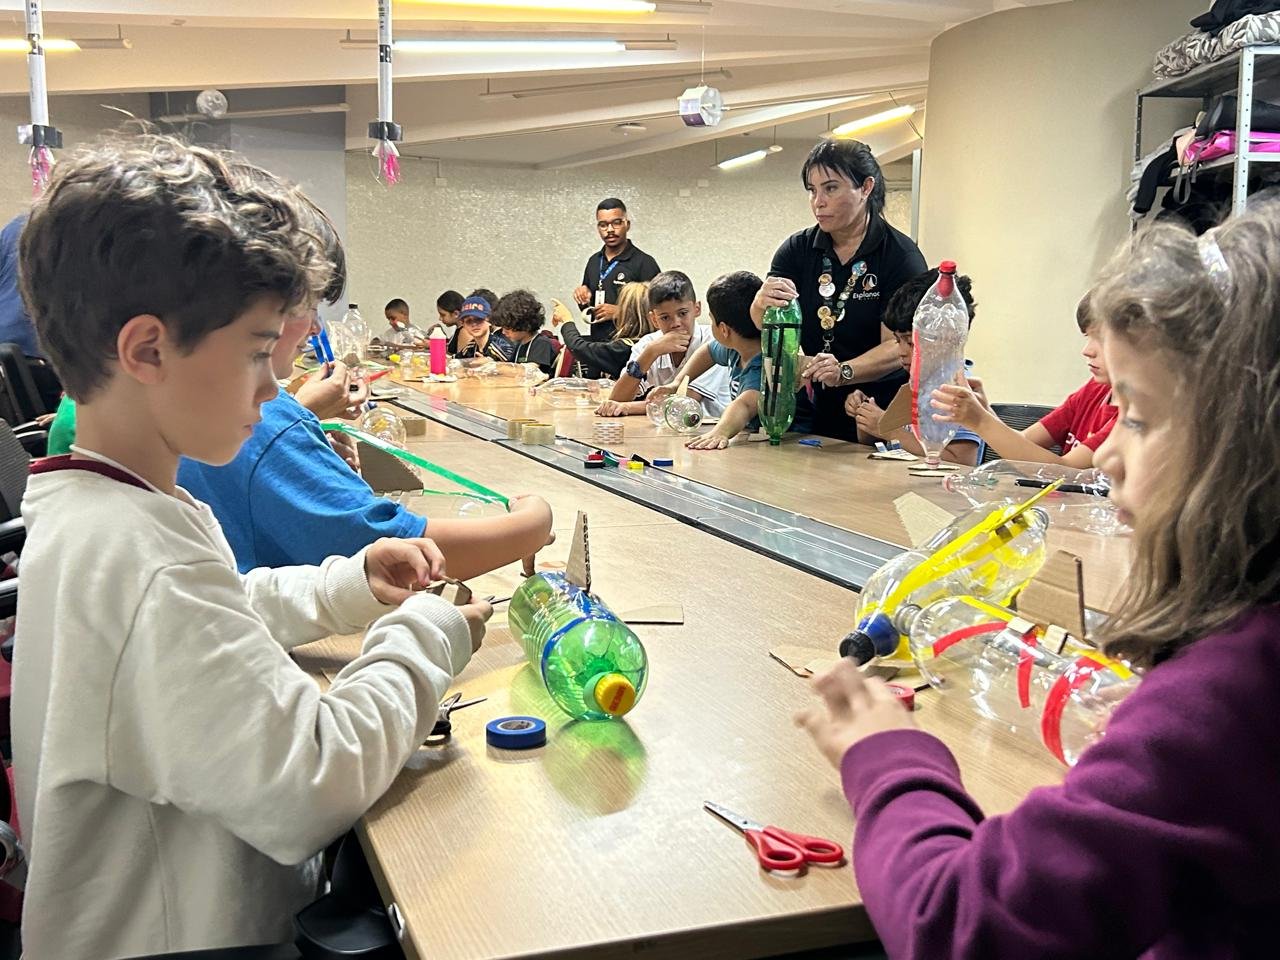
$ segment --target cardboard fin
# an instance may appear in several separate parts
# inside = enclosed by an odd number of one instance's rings
[[[1020,614],[1043,625],[1059,625],[1079,641],[1087,639],[1084,615],[1083,566],[1080,557],[1060,549],[1050,557],[1017,597],[1017,609]]]
[[[565,573],[568,581],[588,592],[591,590],[591,575],[587,513],[578,510]]]
[[[402,460],[361,440],[358,445],[362,476],[376,494],[396,493],[408,491],[418,491],[422,489],[422,481]]]
[[[940,530],[952,522],[954,516],[948,511],[922,496],[913,492],[908,492],[894,500],[894,506],[907,533],[913,548],[920,546]]]
[[[883,414],[878,428],[881,436],[889,437],[899,430],[910,426],[912,422],[912,400],[910,383],[901,386],[893,400]]]

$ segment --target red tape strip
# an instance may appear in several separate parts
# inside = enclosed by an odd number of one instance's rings
[[[1030,683],[1034,661],[1034,648],[1038,646],[1038,633],[1034,628],[1022,637],[1023,646],[1020,651],[1019,662],[1017,670],[1017,688],[1020,707],[1027,710],[1030,706]]]
[[[943,636],[933,644],[933,650],[934,656],[939,655],[951,646],[970,638],[990,633],[996,633],[1006,628],[1007,624],[1001,620],[967,626]]]
[[[1062,763],[1066,763],[1062,746],[1061,723],[1066,704],[1071,693],[1081,687],[1095,674],[1107,669],[1106,665],[1088,656],[1081,656],[1055,681],[1047,696],[1041,723],[1042,740],[1051,753]]]

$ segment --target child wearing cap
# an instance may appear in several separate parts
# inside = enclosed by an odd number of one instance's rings
[[[474,294],[464,300],[458,313],[459,325],[448,344],[447,353],[462,359],[485,357],[500,361],[505,359],[504,338],[494,336],[490,322],[491,304],[487,298]]]

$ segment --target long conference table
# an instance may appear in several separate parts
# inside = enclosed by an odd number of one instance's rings
[[[554,706],[500,613],[454,690],[488,700],[453,716],[453,739],[444,747],[423,747],[357,828],[381,891],[402,929],[405,954],[423,960],[554,957],[762,957],[875,939],[850,869],[814,869],[789,879],[762,872],[742,836],[701,808],[710,799],[760,821],[849,844],[854,824],[835,773],[792,719],[809,698],[808,683],[769,654],[781,646],[811,648],[813,659],[834,659],[835,642],[851,628],[856,594],[843,575],[815,573],[845,556],[866,567],[910,544],[894,500],[908,492],[936,495],[938,479],[909,478],[902,463],[869,461],[867,448],[831,440],[819,446],[743,442],[723,451],[687,451],[680,436],[661,436],[645,417],[626,417],[620,453],[674,459],[670,469],[586,471],[580,462],[595,422],[591,410],[552,409],[520,383],[499,379],[405,385],[392,402],[429,420],[412,452],[497,491],[543,495],[554,511],[557,542],[538,555],[542,569],[563,568],[577,510],[589,514],[593,589],[620,614],[657,604],[681,604],[684,622],[634,627],[650,654],[650,683],[638,706],[621,722],[572,721]],[[1059,782],[1064,771],[1044,749],[972,714],[962,699],[919,691],[915,719],[956,753],[969,789],[989,814],[1010,810],[1034,786]],[[1088,606],[1106,612],[1127,569],[1128,541],[1066,531],[1049,542],[1083,557]],[[494,750],[484,740],[487,720],[530,714],[547,720],[548,744],[525,752]],[[300,649],[298,659],[323,684],[359,651],[359,637],[333,637]],[[507,440],[503,420],[525,417],[555,424],[558,440],[538,448]],[[472,581],[476,595],[508,595],[522,579],[516,564]],[[430,516],[443,500],[423,497],[412,504]],[[778,522],[783,513],[805,522],[803,529]]]

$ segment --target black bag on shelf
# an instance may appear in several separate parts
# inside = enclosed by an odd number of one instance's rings
[[[1195,130],[1195,139],[1202,139],[1217,131],[1235,129],[1238,110],[1238,98],[1233,93],[1214,97],[1204,112]],[[1255,98],[1252,108],[1251,119],[1251,129],[1257,131],[1280,132],[1280,106]]]
[[[1208,12],[1200,15],[1190,21],[1190,25],[1215,36],[1232,23],[1248,15],[1269,13],[1280,10],[1280,0],[1216,0]]]

